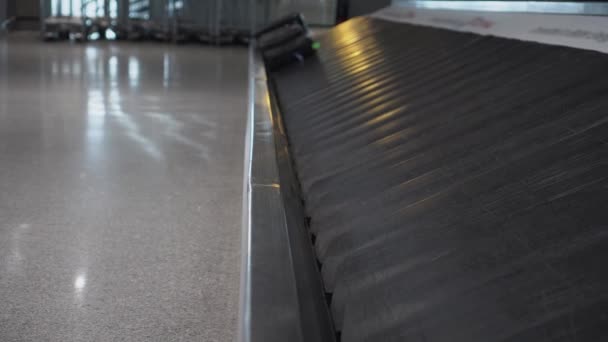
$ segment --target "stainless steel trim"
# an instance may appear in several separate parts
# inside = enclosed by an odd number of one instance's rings
[[[250,48],[249,65],[249,101],[246,140],[243,215],[243,230],[241,288],[239,322],[237,342],[335,342],[333,327],[325,300],[322,284],[305,222],[295,175],[292,171],[287,141],[277,104],[269,91],[264,64],[254,48]]]
[[[406,6],[410,6],[418,8],[478,11],[503,12],[536,13],[559,14],[592,15],[596,16],[601,15],[608,15],[608,3],[604,2],[550,2],[528,1],[443,1],[421,0],[393,0],[393,5]]]
[[[262,71],[259,58],[251,47],[250,56],[250,85],[246,159],[243,247],[243,259],[240,318],[238,340],[243,342],[282,341],[303,342],[298,298],[285,214],[280,189],[269,99],[265,75]]]

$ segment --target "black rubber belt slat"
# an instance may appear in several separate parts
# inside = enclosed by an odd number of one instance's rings
[[[307,212],[327,291],[334,295],[330,306],[343,341],[512,342],[608,341],[608,275],[605,270],[608,259],[608,96],[608,56],[599,53],[362,18],[341,24],[322,38],[318,57],[271,75],[287,130]]]

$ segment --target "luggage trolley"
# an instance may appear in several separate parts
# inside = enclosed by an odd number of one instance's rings
[[[247,14],[241,9],[248,8],[248,1],[216,0],[174,0],[174,7],[173,25],[174,29],[174,39],[178,42],[197,42],[213,44],[227,44],[235,42],[237,32],[232,26],[228,25],[232,19],[230,17],[236,15],[235,18],[242,16],[247,17]]]
[[[212,35],[215,31],[214,26],[214,7],[218,1],[200,0],[174,0],[174,17],[173,15],[174,40],[179,43],[186,42],[191,42],[212,43]]]
[[[336,0],[269,0],[253,2],[240,0],[221,0],[221,16],[217,22],[219,26],[218,31],[224,36],[229,36],[234,37],[236,42],[247,42],[249,37],[254,33],[273,22],[291,15],[294,13],[301,13],[308,21],[314,25],[328,26],[335,24],[336,6]]]
[[[250,36],[258,29],[268,24],[273,19],[273,8],[277,6],[279,0],[254,1],[238,0],[173,0],[174,14],[173,18],[174,36],[177,42],[190,41],[215,44],[223,44],[247,42]]]
[[[264,26],[269,22],[270,14],[270,6],[273,1],[267,1],[263,3],[256,3],[248,1],[236,0],[223,0],[221,11],[221,16],[219,22],[219,32],[223,32],[223,36],[230,37],[236,43],[248,43],[251,36],[260,28]]]
[[[172,6],[170,0],[120,0],[118,6],[119,9],[117,31],[120,39],[141,40],[147,39],[160,40],[169,40],[172,32],[171,25],[171,16]]]
[[[87,39],[114,39],[116,35],[115,36],[114,28],[116,25],[118,14],[118,0],[81,0],[82,11],[85,25]]]
[[[86,29],[84,19],[82,15],[82,10],[81,1],[69,0],[40,0],[41,26],[41,32],[42,38],[46,40],[69,39],[82,40],[86,39]]]
[[[118,16],[118,0],[41,0],[40,4],[41,8],[41,27],[42,35],[45,40],[66,39],[71,39],[84,41],[90,39],[111,39],[115,37],[114,28],[117,24]]]

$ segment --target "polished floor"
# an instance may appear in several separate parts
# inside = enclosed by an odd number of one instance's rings
[[[95,43],[87,45],[39,42],[34,37],[23,35],[0,40],[0,341],[233,341],[235,332],[239,288],[243,155],[247,92],[247,49],[155,44]]]

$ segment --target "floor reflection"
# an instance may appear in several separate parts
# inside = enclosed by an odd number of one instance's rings
[[[20,36],[0,41],[0,319],[0,341],[94,341],[139,340],[148,335],[166,341],[181,339],[229,341],[238,303],[238,257],[240,229],[232,229],[240,224],[243,133],[245,129],[247,90],[247,49],[240,50],[115,42],[92,42],[85,45],[65,42],[43,43],[34,35],[27,39]],[[217,61],[225,64],[217,80]]]

